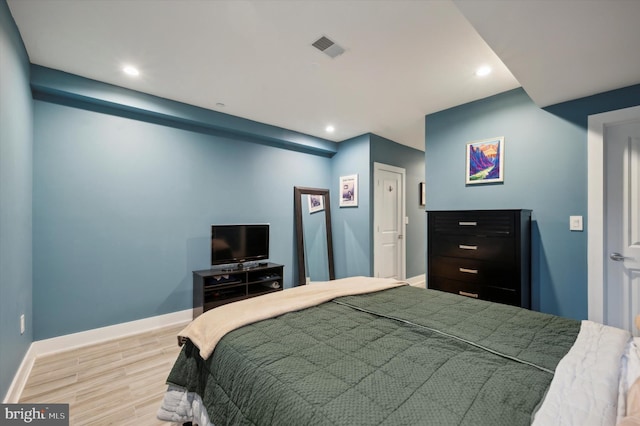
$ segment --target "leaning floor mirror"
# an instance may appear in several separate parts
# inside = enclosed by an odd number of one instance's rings
[[[326,281],[335,279],[333,257],[329,189],[294,187],[294,203],[296,222],[298,265],[298,285],[304,285],[314,281]]]

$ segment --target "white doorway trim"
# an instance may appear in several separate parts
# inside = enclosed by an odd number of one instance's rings
[[[610,125],[627,121],[640,117],[640,106],[638,106],[588,116],[588,159],[587,163],[588,169],[587,177],[588,189],[587,263],[588,275],[588,319],[596,322],[603,323],[606,316],[605,307],[606,303],[605,288],[606,280],[605,259],[606,255],[605,250],[606,231],[605,222],[605,196],[604,192],[605,176],[605,151],[604,147],[605,141],[605,128]]]
[[[399,269],[400,279],[406,279],[406,227],[407,223],[406,210],[406,169],[385,164],[384,163],[374,162],[373,184],[374,188],[373,231],[374,240],[373,253],[373,277],[378,276],[378,263],[376,258],[379,241],[379,234],[377,231],[377,219],[381,214],[379,205],[377,200],[381,197],[377,183],[380,171],[390,171],[401,175],[402,194],[401,209],[401,231],[402,237],[400,245],[401,257],[401,264]]]

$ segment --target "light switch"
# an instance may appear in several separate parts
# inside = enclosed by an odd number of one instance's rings
[[[581,216],[570,216],[570,230],[573,231],[583,231],[583,217]]]

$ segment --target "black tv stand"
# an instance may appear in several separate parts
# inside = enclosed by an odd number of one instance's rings
[[[193,271],[193,319],[197,317],[208,310],[224,304],[282,290],[284,285],[283,265],[271,263],[265,265],[259,264],[255,266],[245,266],[241,269],[210,269]]]

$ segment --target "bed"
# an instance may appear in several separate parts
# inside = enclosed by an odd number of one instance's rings
[[[181,332],[178,340],[184,345],[167,380],[168,388],[157,417],[168,422],[207,425],[506,425],[615,425],[626,413],[626,397],[634,379],[628,374],[640,370],[628,359],[633,342],[628,332],[587,321],[577,321],[510,306],[473,299],[433,290],[415,288],[394,280],[356,277],[294,288],[218,307],[200,316]]]

